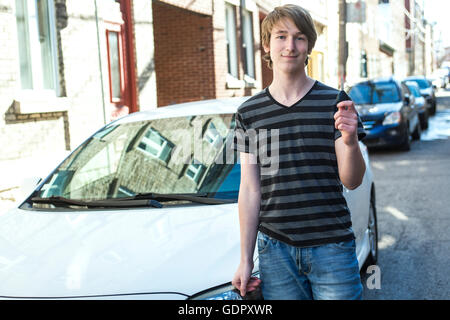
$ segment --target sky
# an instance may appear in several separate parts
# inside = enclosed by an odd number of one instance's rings
[[[424,14],[426,19],[431,22],[436,22],[437,24],[436,26],[438,30],[440,30],[443,43],[443,47],[450,47],[450,1],[446,0],[422,0],[424,7]],[[421,1],[419,0],[419,4]]]

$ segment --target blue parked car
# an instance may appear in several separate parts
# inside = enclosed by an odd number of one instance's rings
[[[414,108],[414,97],[406,85],[392,77],[387,78],[378,78],[358,83],[349,90],[349,95],[354,102],[367,134],[363,142],[369,147],[394,146],[406,151],[410,149],[411,139],[415,140],[420,139],[421,130],[417,108]]]
[[[429,115],[431,106],[429,106],[429,104],[421,94],[419,85],[414,81],[403,81],[403,82],[408,88],[411,92],[414,97],[415,102],[414,106],[418,109],[421,128],[423,130],[424,130],[428,128],[429,120]]]
[[[406,81],[413,81],[417,83],[420,89],[420,92],[427,102],[429,106],[429,114],[433,116],[436,112],[436,102],[435,89],[432,84],[432,82],[428,80],[423,76],[411,76],[404,79]]]

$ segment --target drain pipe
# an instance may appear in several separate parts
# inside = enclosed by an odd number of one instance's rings
[[[103,116],[104,126],[106,123],[106,111],[105,100],[104,85],[103,80],[102,63],[100,47],[100,39],[98,21],[98,19],[97,0],[94,0],[95,10],[95,17],[97,36],[98,55],[99,65],[100,78],[101,86],[102,102],[103,112]]]

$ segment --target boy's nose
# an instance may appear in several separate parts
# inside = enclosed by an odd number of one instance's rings
[[[289,38],[286,43],[286,50],[291,51],[293,51],[295,47],[295,42],[294,38]]]

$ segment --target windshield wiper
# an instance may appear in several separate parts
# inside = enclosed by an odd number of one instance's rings
[[[164,206],[159,202],[170,201],[186,201],[212,205],[219,204],[233,203],[234,201],[224,199],[210,198],[207,197],[207,193],[187,194],[169,194],[147,193],[142,193],[130,197],[116,198],[112,198],[100,200],[82,200],[70,199],[58,196],[52,196],[48,198],[35,197],[31,198],[32,203],[51,204],[58,206],[84,206],[90,208],[106,208],[129,207],[150,207],[161,208]]]
[[[171,194],[149,193],[141,193],[130,197],[116,198],[110,200],[119,201],[132,201],[147,200],[151,199],[160,202],[181,200],[179,201],[187,201],[205,204],[221,204],[232,203],[236,201],[225,199],[221,199],[208,197],[208,193],[175,193]]]
[[[131,201],[122,202],[115,199],[95,200],[83,200],[69,199],[64,197],[58,196],[52,196],[48,198],[33,197],[31,200],[34,203],[48,204],[52,204],[56,206],[82,206],[90,208],[106,208],[129,207],[149,207],[162,208],[162,204],[154,199],[146,199]]]

